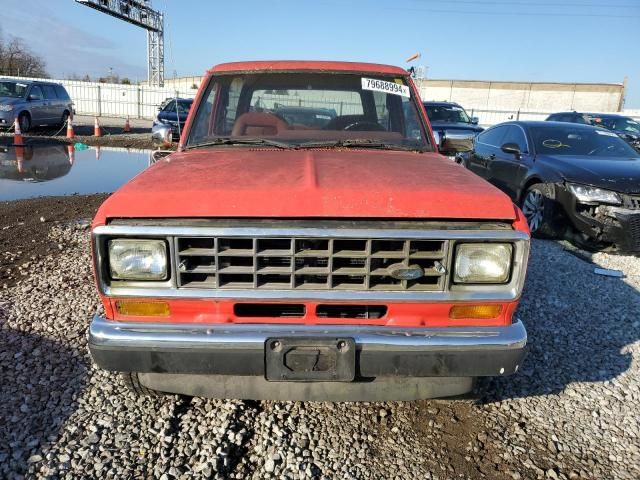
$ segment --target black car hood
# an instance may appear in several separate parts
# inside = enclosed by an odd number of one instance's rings
[[[567,181],[582,184],[594,186],[623,193],[640,193],[640,157],[600,157],[570,156],[560,155],[554,156],[546,155],[539,158],[560,173]]]
[[[483,128],[473,124],[465,123],[443,122],[437,122],[431,122],[432,129],[443,130],[463,130],[475,132],[480,132],[484,130]]]

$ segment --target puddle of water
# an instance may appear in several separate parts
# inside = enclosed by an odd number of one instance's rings
[[[56,196],[78,194],[107,193],[112,192],[150,165],[150,151],[104,147],[91,147],[85,150],[76,149],[70,145],[50,145],[27,147],[0,147],[0,201],[14,200],[44,196]]]

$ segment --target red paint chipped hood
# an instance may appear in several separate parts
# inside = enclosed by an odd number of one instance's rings
[[[306,150],[280,150],[221,147],[213,149],[198,149],[175,153],[161,160],[131,180],[106,200],[97,213],[94,224],[105,224],[112,218],[243,217],[304,218],[312,217],[339,218],[469,219],[512,220],[516,217],[514,207],[508,196],[462,167],[435,153],[346,149]]]

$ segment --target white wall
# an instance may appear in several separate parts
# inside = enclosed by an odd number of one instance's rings
[[[92,115],[106,117],[125,117],[153,119],[157,113],[158,106],[167,98],[175,96],[193,98],[198,91],[190,88],[183,90],[171,88],[150,87],[142,85],[127,85],[67,80],[61,80],[51,79],[51,81],[63,84],[73,101],[76,114],[81,115]],[[28,80],[31,78],[21,77],[2,77],[20,80]]]

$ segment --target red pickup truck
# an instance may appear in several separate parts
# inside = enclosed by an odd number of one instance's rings
[[[221,64],[208,71],[192,108],[176,152],[166,156],[118,190],[100,208],[91,227],[96,282],[105,311],[92,319],[88,341],[93,359],[103,369],[121,372],[127,384],[138,394],[165,392],[224,398],[305,400],[405,400],[459,395],[471,391],[475,377],[509,375],[517,371],[525,354],[526,330],[514,314],[523,288],[529,251],[529,232],[523,215],[501,191],[437,153],[430,126],[412,79],[405,70],[387,65],[341,62],[276,61]]]

